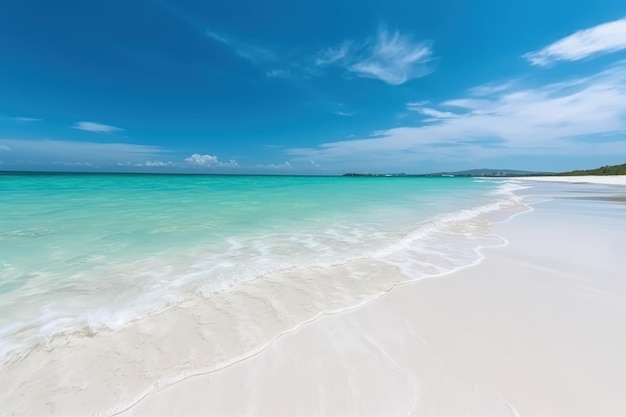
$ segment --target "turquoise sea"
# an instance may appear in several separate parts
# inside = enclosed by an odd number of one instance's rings
[[[51,343],[58,337],[91,337],[102,333],[112,337],[124,329],[189,304],[205,307],[219,298],[226,307],[220,307],[220,314],[253,307],[254,303],[229,301],[254,288],[254,299],[274,310],[281,324],[272,327],[272,336],[324,312],[350,308],[383,293],[399,283],[443,274],[480,261],[480,247],[503,244],[490,230],[489,216],[505,217],[524,209],[513,192],[516,183],[460,178],[232,176],[89,174],[4,174],[0,175],[0,357],[5,361]],[[255,347],[257,330],[245,329],[239,337],[246,346],[238,353]],[[257,311],[253,316],[264,326]]]

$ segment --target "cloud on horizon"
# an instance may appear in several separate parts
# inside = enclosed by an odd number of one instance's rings
[[[295,148],[287,150],[288,155],[297,159],[330,162],[357,160],[369,164],[378,165],[386,163],[394,165],[409,164],[428,159],[439,161],[457,161],[523,154],[582,155],[620,152],[626,153],[626,62],[622,61],[594,75],[535,87],[515,88],[513,83],[504,88],[495,88],[489,96],[483,90],[470,89],[465,96],[435,104],[426,102],[408,103],[407,108],[422,115],[420,126],[406,126],[377,131],[367,138],[326,143],[312,148]]]
[[[431,43],[415,41],[408,35],[381,29],[376,36],[361,43],[350,40],[346,40],[334,48],[328,48],[318,53],[314,63],[319,67],[337,66],[359,77],[377,79],[391,85],[401,85],[408,81],[428,75],[433,69],[427,65],[433,58]]]
[[[124,129],[114,126],[93,122],[83,121],[75,123],[72,127],[75,129],[95,133],[112,133],[117,132],[125,130]]]
[[[275,164],[277,163],[271,164],[258,164],[254,166],[257,168],[262,169],[283,170],[293,169],[294,167],[287,161],[283,162],[285,163],[279,164]]]
[[[33,163],[42,164],[55,162],[59,164],[63,163],[68,164],[117,165],[119,161],[128,161],[132,163],[139,163],[151,160],[158,159],[158,156],[166,152],[163,148],[156,146],[121,143],[103,143],[55,140],[0,139],[0,149],[8,148],[11,152],[10,160],[4,161],[14,164],[29,164]]]
[[[196,153],[184,159],[184,161],[189,164],[193,166],[214,168],[215,167],[240,167],[236,160],[231,159],[227,162],[223,162],[219,161],[218,157],[213,155],[205,154],[200,154]]]
[[[533,65],[538,66],[548,66],[559,61],[577,61],[585,58],[626,49],[626,17],[621,19],[605,23],[586,29],[578,31],[555,42],[542,49],[522,55]]]

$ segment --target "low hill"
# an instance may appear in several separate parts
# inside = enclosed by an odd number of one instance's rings
[[[364,176],[369,177],[511,177],[520,176],[543,175],[556,175],[552,172],[541,172],[504,169],[492,169],[484,168],[482,169],[476,169],[448,172],[442,172],[426,174],[407,174],[403,173],[383,174],[361,173],[347,173],[343,176],[355,176],[360,177]]]
[[[597,175],[626,175],[626,162],[625,164],[609,166],[604,166],[600,168],[587,170],[578,170],[566,172],[555,174],[561,176],[574,176]]]
[[[461,171],[449,172],[445,172],[428,174],[425,176],[443,176],[466,177],[503,177],[514,176],[537,175],[549,175],[553,173],[551,173],[528,171],[519,170],[501,169],[490,169],[485,168],[481,169],[474,169]]]

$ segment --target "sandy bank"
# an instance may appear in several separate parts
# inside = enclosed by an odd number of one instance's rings
[[[626,175],[614,175],[610,176],[556,176],[534,177],[524,177],[523,180],[539,181],[556,182],[579,183],[605,184],[614,185],[626,185]]]

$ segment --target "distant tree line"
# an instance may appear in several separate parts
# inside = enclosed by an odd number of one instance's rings
[[[592,175],[626,175],[626,162],[625,164],[609,166],[604,166],[600,168],[588,170],[578,170],[556,174],[559,175],[573,176]]]

